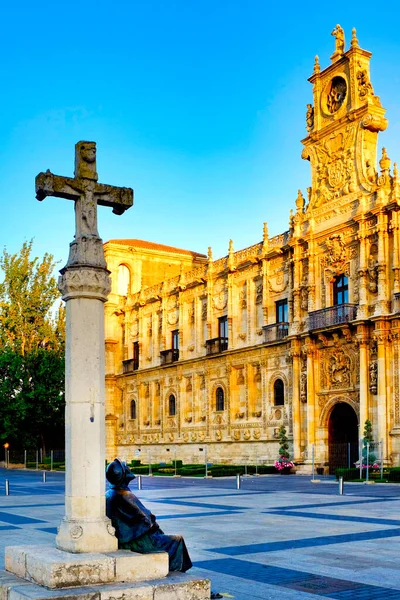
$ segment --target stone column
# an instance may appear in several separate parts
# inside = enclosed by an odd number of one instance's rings
[[[385,459],[387,455],[387,399],[386,394],[387,388],[386,383],[387,375],[386,346],[389,342],[389,338],[385,322],[377,322],[374,336],[377,341],[378,382],[377,389],[377,405],[378,427],[378,441],[383,440],[384,446],[383,451]]]
[[[56,540],[57,548],[71,552],[89,552],[95,549],[99,552],[117,551],[118,542],[110,521],[105,515],[105,425],[104,304],[111,289],[109,273],[104,267],[68,266],[63,269],[59,284],[63,299],[66,303],[66,390],[66,464],[65,516],[61,523]]]
[[[315,348],[313,342],[308,338],[306,345],[307,359],[307,442],[308,460],[311,460],[311,448],[312,444],[315,444],[315,396],[314,373],[314,362]]]
[[[300,448],[301,438],[300,397],[300,353],[299,342],[296,340],[292,340],[292,345],[291,354],[293,362],[293,385],[292,406],[293,410],[292,415],[293,422],[292,426],[293,436],[293,446],[294,460],[297,461],[301,459],[301,450]]]
[[[360,364],[359,366],[360,370],[359,377],[360,375],[359,394],[360,394],[359,401],[360,412],[359,413],[359,430],[362,434],[365,422],[369,417],[369,405],[368,401],[369,397],[369,346],[368,331],[365,326],[359,325],[358,330],[357,339],[359,347],[359,360]]]

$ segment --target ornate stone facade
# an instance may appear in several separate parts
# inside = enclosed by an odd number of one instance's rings
[[[338,24],[332,33],[337,39],[331,65],[322,70],[317,56],[310,81],[313,87],[313,103],[307,105],[303,159],[310,161],[312,182],[305,194],[297,192],[287,231],[270,239],[265,223],[261,242],[237,252],[230,241],[227,256],[214,261],[210,247],[206,256],[132,240],[112,241],[104,245],[107,265],[112,274],[112,292],[106,305],[107,397],[108,456],[132,456],[140,450],[143,459],[168,460],[171,446],[176,446],[179,457],[190,462],[203,462],[206,444],[209,460],[231,462],[247,460],[273,461],[277,453],[277,432],[282,423],[288,428],[295,460],[306,463],[314,444],[318,463],[329,461],[330,419],[335,406],[345,403],[353,410],[362,431],[366,418],[372,419],[375,440],[382,440],[385,460],[397,464],[400,451],[399,327],[400,319],[400,245],[399,230],[400,188],[396,164],[393,169],[385,148],[376,168],[378,133],[387,127],[384,108],[373,90],[369,73],[371,53],[360,48],[353,29],[350,48],[346,51],[343,31]],[[121,269],[126,269],[127,292],[118,291]]]

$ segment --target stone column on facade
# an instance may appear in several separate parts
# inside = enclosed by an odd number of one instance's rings
[[[305,349],[307,354],[307,453],[308,461],[312,460],[311,459],[312,445],[315,444],[315,389],[314,366],[315,348],[314,343],[310,338],[306,338],[306,345]]]
[[[387,264],[388,256],[386,255],[387,239],[388,235],[387,226],[387,215],[382,211],[377,214],[378,223],[377,221],[378,241],[378,263],[377,267],[378,271],[378,294],[375,309],[375,315],[380,315],[387,314],[389,309],[388,295],[387,292],[388,288],[387,273]]]
[[[357,339],[359,350],[359,426],[360,438],[364,427],[365,422],[369,417],[369,341],[368,328],[363,325],[359,325],[358,328]]]
[[[308,244],[308,250],[307,254],[308,258],[308,312],[312,312],[316,309],[315,288],[315,243],[313,235],[314,221],[313,219],[310,219],[309,223],[311,234]]]
[[[359,298],[357,312],[357,319],[364,319],[368,317],[367,279],[368,272],[367,269],[366,246],[366,232],[365,219],[363,218],[359,224],[359,231],[358,235],[359,243],[359,267],[358,271],[359,279]]]
[[[301,458],[301,428],[300,405],[300,345],[298,340],[292,340],[291,345],[291,351],[293,375],[292,412],[292,416],[293,448],[294,460],[298,462]]]
[[[300,303],[301,299],[300,292],[300,272],[301,250],[300,244],[297,240],[294,245],[293,252],[293,287],[292,291],[293,299],[293,316],[292,314],[293,321],[290,327],[290,334],[293,335],[298,333],[299,331],[301,315],[301,308]]]
[[[393,293],[397,295],[400,291],[399,270],[400,272],[399,251],[400,246],[399,241],[399,233],[400,229],[399,222],[399,212],[395,210],[392,213],[391,227],[393,234],[393,262],[392,266],[393,274]],[[393,307],[391,312],[394,312]]]
[[[68,263],[61,271],[59,287],[66,305],[66,361],[65,365],[66,423],[66,479],[65,516],[61,523],[56,540],[57,548],[68,552],[109,552],[117,550],[118,542],[110,521],[105,514],[105,415],[104,404],[105,398],[104,305],[111,289],[110,280],[104,257],[103,244],[97,230],[97,204],[111,206],[116,214],[121,214],[133,204],[133,190],[97,184],[96,161],[96,145],[90,142],[77,142],[75,159],[75,178],[68,178],[54,175],[49,171],[39,174],[36,179],[36,193],[39,200],[52,196],[70,199],[75,202],[75,240],[71,243]]]
[[[387,367],[388,369],[386,347],[389,341],[389,336],[386,327],[386,322],[382,321],[376,323],[376,328],[374,332],[374,336],[377,342],[377,369],[378,373],[377,388],[377,398],[378,442],[383,439],[383,454],[385,460],[387,456],[387,428],[388,424],[387,415]]]

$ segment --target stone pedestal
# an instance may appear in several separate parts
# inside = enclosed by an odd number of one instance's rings
[[[210,600],[210,580],[197,580],[189,575],[180,573],[171,573],[168,577],[151,581],[133,583],[133,582],[118,583],[61,589],[49,589],[27,581],[6,571],[0,571],[0,600],[7,600]]]

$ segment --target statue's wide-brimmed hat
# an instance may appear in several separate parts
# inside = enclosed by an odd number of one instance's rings
[[[126,477],[127,471],[129,472],[127,465],[118,458],[117,457],[114,461],[109,464],[106,470],[106,477],[110,484],[115,485],[121,485],[124,481]],[[130,479],[133,479],[135,477],[132,472]]]

